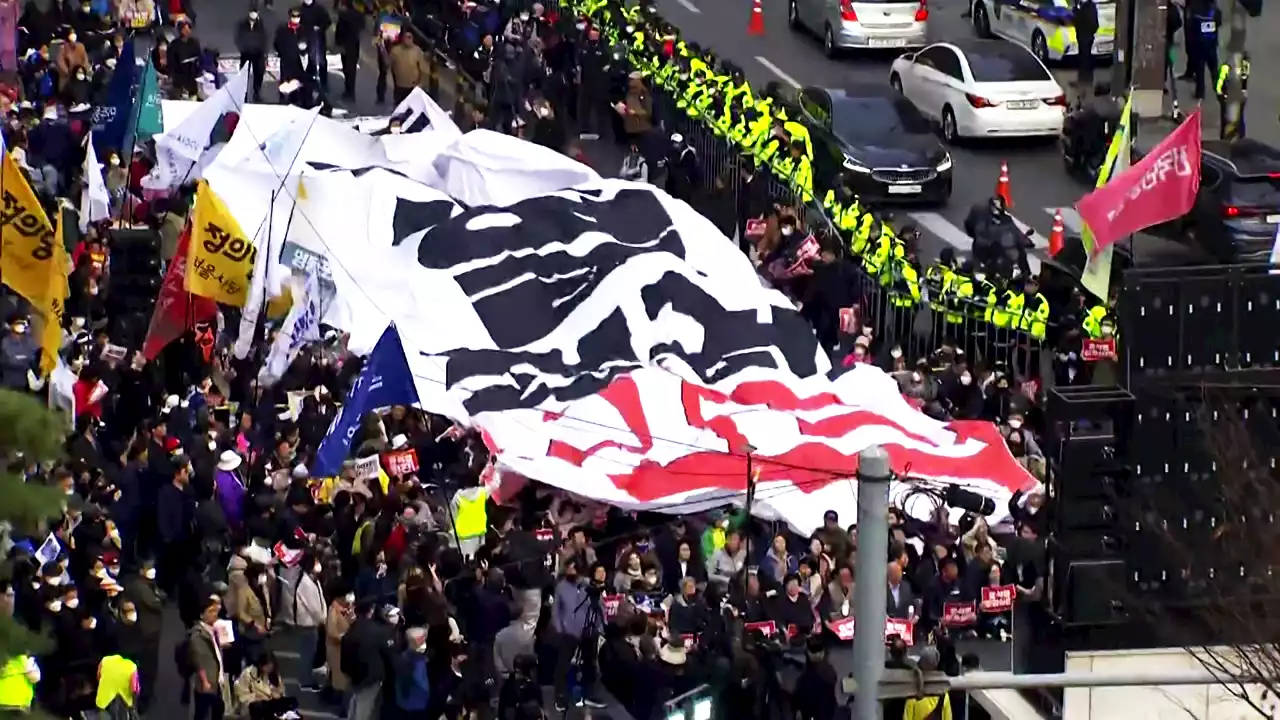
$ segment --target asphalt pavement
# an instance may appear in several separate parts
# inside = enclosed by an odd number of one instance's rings
[[[1066,176],[1056,140],[1003,140],[952,147],[955,183],[952,198],[945,207],[897,212],[900,222],[915,222],[925,234],[921,257],[930,260],[945,246],[966,252],[973,245],[963,229],[963,220],[974,203],[985,203],[993,193],[1002,161],[1008,164],[1013,202],[1012,213],[1022,226],[1036,231],[1032,238],[1043,255],[1056,211],[1061,209],[1067,234],[1079,234],[1082,224],[1073,204],[1090,189]],[[747,34],[751,4],[742,0],[656,0],[664,17],[680,28],[684,37],[741,66],[755,87],[774,80],[792,88],[805,86],[838,87],[859,82],[887,82],[891,62],[898,52],[852,53],[834,61],[824,56],[819,38],[789,29],[787,0],[762,0],[766,34],[758,38]],[[1274,11],[1267,17],[1252,19],[1248,45],[1255,74],[1250,84],[1246,118],[1249,136],[1280,146],[1280,125],[1275,114],[1280,110],[1280,84],[1265,82],[1265,68],[1280,64],[1280,46],[1272,41],[1280,27]],[[934,42],[973,36],[965,0],[930,0],[929,39]],[[1072,97],[1075,70],[1056,66],[1050,70]],[[1205,134],[1217,134],[1217,103],[1211,99],[1205,106]],[[1190,83],[1180,83],[1179,93],[1184,111],[1189,109]],[[1039,259],[1030,257],[1033,272],[1038,272]],[[1104,68],[1098,74],[1100,80],[1108,70]]]
[[[247,0],[192,0],[195,12],[194,33],[204,48],[217,48],[222,59],[238,57],[234,38],[236,25],[246,17],[251,5],[258,6],[270,42],[277,27],[287,19],[288,10],[296,4],[281,1],[275,2],[272,7],[262,7],[264,2]],[[351,115],[387,115],[394,107],[389,104],[391,93],[387,92],[387,104],[379,105],[375,103],[376,59],[371,41],[362,50],[357,73],[356,103],[348,103],[340,100],[343,86],[340,55],[330,46],[328,55],[329,87],[335,107]],[[263,102],[277,103],[276,83],[269,76],[263,87]],[[329,0],[318,0],[322,5],[333,7]]]

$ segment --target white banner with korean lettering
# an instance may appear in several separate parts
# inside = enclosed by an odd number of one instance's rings
[[[239,115],[244,107],[248,84],[248,70],[246,66],[213,95],[201,103],[181,124],[155,137],[157,162],[144,185],[152,190],[171,189],[201,178],[201,173],[216,156],[218,146],[224,143],[226,117],[232,114]]]
[[[313,273],[303,283],[293,279],[293,293],[294,303],[273,343],[265,364],[259,375],[260,384],[268,386],[278,382],[305,344],[320,340],[319,324],[322,313],[322,298],[317,275]]]

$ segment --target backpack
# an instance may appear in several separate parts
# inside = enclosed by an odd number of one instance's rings
[[[184,679],[190,678],[196,671],[195,665],[191,658],[191,648],[190,635],[184,637],[174,648],[174,661],[180,677]]]
[[[360,686],[365,680],[368,674],[367,669],[361,657],[361,639],[349,630],[341,639],[339,660],[340,664],[340,669],[351,681],[353,685]]]

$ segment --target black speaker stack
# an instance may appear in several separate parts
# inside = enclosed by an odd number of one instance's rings
[[[162,280],[161,269],[160,242],[158,233],[149,229],[114,229],[110,234],[110,291],[108,297],[108,315],[111,319],[109,334],[114,343],[132,349],[140,348],[153,312],[156,299]]]

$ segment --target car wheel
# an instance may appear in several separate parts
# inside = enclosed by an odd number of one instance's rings
[[[942,114],[942,132],[944,140],[950,145],[959,139],[958,128],[955,116],[952,109],[949,105],[943,107]]]
[[[891,74],[889,81],[890,86],[898,93],[903,93],[903,87],[901,78],[897,72]]]
[[[1048,52],[1047,41],[1043,33],[1037,29],[1033,34],[1031,40],[1031,49],[1034,55],[1043,63],[1047,66],[1051,59]]]
[[[824,31],[823,46],[825,55],[829,58],[835,58],[839,55],[839,50],[835,43],[833,32],[829,24]]]
[[[983,3],[979,3],[974,6],[972,14],[972,22],[975,33],[980,38],[987,39],[992,37],[990,26],[990,21],[986,7]]]
[[[796,0],[790,0],[788,8],[788,17],[789,25],[792,30],[802,30],[802,23],[798,7],[798,4]]]

